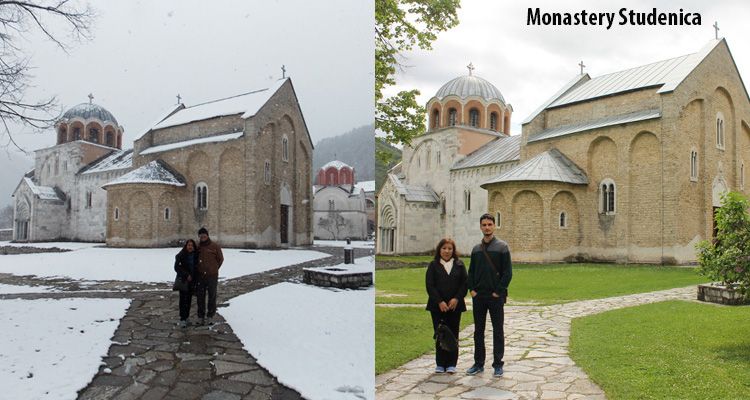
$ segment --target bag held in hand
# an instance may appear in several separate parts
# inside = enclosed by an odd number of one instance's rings
[[[440,321],[438,324],[437,330],[435,334],[435,338],[437,343],[440,348],[448,352],[456,352],[458,349],[458,342],[456,338],[453,333],[447,325]]]
[[[186,278],[185,280],[184,280],[180,278],[179,274],[175,277],[175,281],[173,287],[173,291],[188,291],[189,289],[189,284]]]

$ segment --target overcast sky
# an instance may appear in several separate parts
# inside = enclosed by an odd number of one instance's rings
[[[513,108],[511,134],[521,134],[520,123],[547,99],[580,72],[579,62],[584,61],[586,71],[593,77],[691,53],[697,52],[714,37],[713,23],[718,20],[719,36],[726,39],[744,82],[750,82],[750,46],[746,43],[750,36],[750,3],[741,1],[701,1],[693,0],[671,1],[539,1],[533,2],[505,1],[462,0],[459,13],[460,25],[439,35],[432,51],[417,51],[405,54],[407,67],[398,77],[398,89],[419,89],[422,94],[419,100],[424,105],[443,84],[454,78],[469,73],[465,66],[472,62],[475,67],[474,74],[488,80],[496,86]],[[623,7],[640,12],[651,12],[655,6],[659,12],[696,12],[701,14],[701,26],[614,26],[608,30],[603,26],[527,26],[527,10],[530,6],[540,8],[542,12],[618,12]]]
[[[281,76],[282,63],[293,81],[313,142],[329,136],[337,135],[373,121],[374,68],[373,63],[374,46],[373,39],[374,4],[372,0],[329,0],[318,2],[305,0],[245,1],[110,1],[99,0],[89,2],[98,15],[92,28],[93,40],[72,45],[69,55],[36,34],[19,43],[31,58],[34,88],[27,93],[27,101],[56,96],[65,109],[88,100],[87,95],[93,93],[95,102],[110,111],[125,128],[123,147],[132,147],[132,142],[145,131],[161,111],[176,103],[178,92],[186,106],[266,87]],[[25,149],[34,150],[56,144],[54,134],[39,135],[17,132],[16,139]],[[2,136],[0,145],[7,143],[7,137]]]

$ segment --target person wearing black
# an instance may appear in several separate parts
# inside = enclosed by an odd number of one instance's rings
[[[180,325],[183,328],[188,326],[188,321],[193,293],[195,288],[196,267],[198,263],[198,249],[194,240],[188,239],[181,251],[176,255],[175,260],[174,269],[177,274],[179,279],[187,283],[187,290],[179,290],[179,303]]]
[[[472,297],[474,324],[475,322],[474,343],[475,347],[474,360],[474,365],[467,370],[467,374],[472,375],[483,372],[486,354],[484,336],[487,312],[489,313],[493,331],[493,360],[494,376],[503,376],[504,336],[503,328],[504,318],[504,304],[507,299],[508,291],[508,286],[512,278],[512,270],[510,250],[507,243],[494,237],[495,225],[495,218],[490,214],[483,214],[480,218],[480,228],[483,234],[483,241],[474,247],[471,254],[467,285]]]
[[[458,338],[461,313],[466,311],[464,298],[467,292],[467,274],[465,266],[458,256],[454,240],[445,238],[441,240],[437,245],[434,258],[428,266],[426,274],[426,289],[429,296],[426,308],[431,314],[435,335],[437,335],[439,322],[444,322],[456,338]],[[436,340],[436,373],[455,373],[458,359],[458,347],[454,353],[442,349]]]

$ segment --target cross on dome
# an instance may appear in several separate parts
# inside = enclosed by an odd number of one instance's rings
[[[470,62],[468,66],[467,64],[467,67],[469,71],[469,76],[472,76],[472,73],[475,68],[476,67],[474,67],[472,62]]]
[[[89,103],[92,104],[93,102],[94,97],[92,93],[91,92],[88,96],[89,100]]]

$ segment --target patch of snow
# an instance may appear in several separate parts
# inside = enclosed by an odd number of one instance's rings
[[[374,289],[362,290],[334,290],[285,282],[252,292],[232,299],[228,307],[220,311],[242,342],[245,349],[257,359],[258,363],[275,375],[281,383],[297,390],[306,398],[313,399],[347,400],[374,399],[375,374],[374,369]]]
[[[246,119],[255,115],[260,108],[265,104],[288,78],[276,81],[270,88],[258,90],[235,96],[195,105],[181,109],[157,124],[151,130],[155,130],[180,125],[211,118],[238,114],[242,114],[241,118]]]
[[[112,280],[139,282],[172,282],[176,274],[173,269],[175,257],[180,248],[134,249],[95,247],[61,253],[45,253],[10,255],[0,256],[0,272],[18,275],[35,275],[39,277],[64,277],[69,279],[93,281]],[[317,259],[328,257],[328,254],[310,250],[254,250],[250,253],[241,249],[223,249],[225,260],[220,270],[220,278],[232,278],[266,271]]]
[[[326,169],[332,167],[333,167],[338,170],[339,170],[344,167],[348,168],[353,169],[352,167],[345,163],[341,161],[337,160],[334,160],[327,163],[323,166],[322,165],[321,169]]]
[[[364,190],[366,192],[374,192],[375,190],[375,183],[377,183],[373,180],[369,181],[365,181],[359,182],[355,184],[355,188],[359,190],[360,189]]]
[[[86,170],[81,174],[89,174],[109,171],[113,170],[131,168],[132,166],[132,157],[133,151],[130,149],[124,151],[120,150],[114,151],[108,156]]]
[[[314,246],[337,247],[346,247],[347,245],[345,240],[324,240],[314,239]],[[374,248],[375,244],[373,240],[366,241],[362,241],[352,240],[350,246],[353,248],[361,248],[365,249],[370,248]]]
[[[42,200],[61,200],[55,191],[54,188],[46,186],[39,186],[34,183],[31,178],[25,177],[23,179],[29,187],[32,192],[38,197]]]
[[[3,388],[2,397],[10,399],[75,399],[78,391],[89,383],[98,370],[102,357],[107,354],[111,338],[130,304],[129,299],[88,299],[71,298],[55,300],[51,299],[27,300],[0,300],[0,318],[3,322],[3,344],[0,348],[0,384]]]
[[[8,294],[31,293],[44,293],[53,292],[57,291],[52,287],[44,286],[32,286],[16,285],[12,285],[4,284],[0,283],[0,294]]]
[[[169,171],[162,166],[157,159],[145,165],[138,168],[114,180],[102,185],[103,188],[107,186],[122,184],[139,183],[150,183],[163,184],[177,186],[184,186],[186,185],[182,182]]]
[[[317,271],[324,272],[333,275],[342,275],[356,273],[374,272],[374,256],[364,257],[355,259],[353,264],[344,264],[344,263],[333,266],[319,267],[304,268],[304,270]]]
[[[245,132],[237,132],[233,133],[204,137],[190,140],[167,144],[155,146],[146,149],[139,153],[141,155],[152,154],[200,144],[209,143],[222,142],[239,138],[243,136]]]

